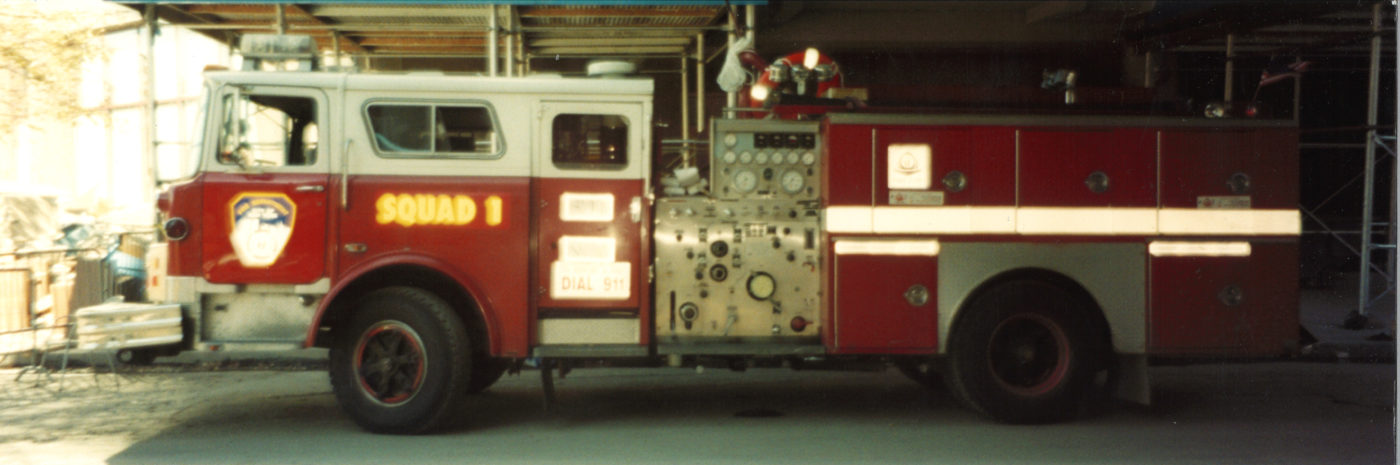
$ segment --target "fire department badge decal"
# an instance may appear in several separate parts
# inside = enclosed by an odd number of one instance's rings
[[[295,222],[295,204],[286,195],[279,193],[250,192],[237,194],[230,203],[231,223],[230,242],[237,258],[245,268],[265,268],[274,264],[281,255],[291,236]]]

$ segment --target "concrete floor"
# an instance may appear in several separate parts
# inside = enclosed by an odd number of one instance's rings
[[[110,383],[114,375],[69,374],[62,393],[51,382],[39,387],[9,382],[13,371],[0,372],[0,463],[214,464],[219,463],[608,463],[1205,463],[1393,463],[1396,458],[1393,428],[1395,365],[1385,364],[1288,362],[1154,367],[1155,403],[1150,407],[1123,405],[1073,423],[1044,426],[1010,426],[993,423],[958,406],[946,392],[925,389],[894,372],[837,372],[755,369],[742,373],[677,369],[580,369],[558,383],[560,403],[554,414],[543,411],[537,371],[505,378],[462,413],[461,425],[435,435],[411,437],[377,436],[361,432],[336,408],[324,371],[239,371],[127,374],[119,388]]]

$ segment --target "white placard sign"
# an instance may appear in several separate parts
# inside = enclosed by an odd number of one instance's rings
[[[614,196],[610,193],[577,193],[567,192],[560,195],[560,218],[564,221],[591,222],[611,222],[614,217]]]
[[[574,262],[556,261],[552,263],[550,274],[550,297],[557,300],[566,299],[597,300],[623,300],[630,297],[631,285],[631,262],[602,263],[598,262]]]
[[[930,189],[932,181],[932,170],[931,147],[926,144],[891,144],[888,146],[887,175],[888,189],[900,189],[921,190]]]

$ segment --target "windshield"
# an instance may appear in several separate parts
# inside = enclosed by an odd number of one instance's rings
[[[171,144],[171,150],[159,150],[157,163],[157,180],[165,182],[182,180],[192,177],[198,170],[203,153],[204,139],[209,103],[210,89],[206,86],[193,106],[194,116],[188,120],[190,125],[187,129],[186,143],[180,144]],[[187,107],[183,110],[187,112],[192,109]]]

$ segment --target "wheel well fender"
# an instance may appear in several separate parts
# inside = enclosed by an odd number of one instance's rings
[[[1075,307],[1080,309],[1084,317],[1089,318],[1104,347],[1110,350],[1105,356],[1112,356],[1114,346],[1111,337],[1112,328],[1105,316],[1103,308],[1089,291],[1077,281],[1063,274],[1043,268],[1023,268],[1001,272],[982,282],[960,302],[947,333],[950,338],[958,331],[958,327],[967,315],[965,311],[981,296],[1003,284],[1018,281],[1032,281],[1047,284],[1066,292],[1077,303]]]
[[[489,309],[483,306],[463,281],[440,269],[429,264],[397,262],[380,266],[366,266],[333,288],[322,301],[307,336],[305,347],[328,347],[332,344],[333,330],[337,325],[347,322],[354,312],[355,304],[368,294],[379,289],[395,286],[408,286],[424,289],[445,300],[455,311],[467,327],[475,350],[479,353],[491,353],[497,338],[492,337],[494,328]]]

